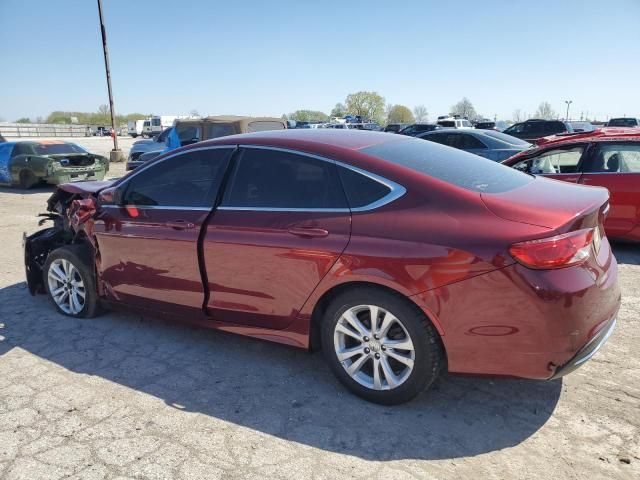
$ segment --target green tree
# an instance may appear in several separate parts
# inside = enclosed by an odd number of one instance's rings
[[[15,123],[27,124],[32,123],[29,117],[23,117],[16,120]]]
[[[328,116],[323,112],[319,111],[307,110],[297,110],[289,115],[288,118],[295,121],[314,121],[325,122],[328,120]]]
[[[336,104],[330,113],[331,118],[332,117],[344,117],[347,113],[345,105],[342,103],[336,103]]]
[[[423,105],[418,105],[414,107],[413,112],[415,119],[415,121],[419,123],[428,121],[428,112],[425,106]]]
[[[395,105],[390,109],[387,120],[387,123],[414,123],[415,119],[413,114],[409,108],[403,105]]]
[[[556,113],[548,102],[541,102],[538,107],[533,117],[539,119],[549,120],[557,118],[557,114]]]
[[[451,107],[451,115],[458,115],[461,117],[466,118],[470,120],[474,120],[479,117],[471,101],[467,97],[463,97],[460,101]]]
[[[345,104],[346,104],[346,109],[349,114],[361,116],[363,120],[370,120],[382,124],[384,120],[385,104],[385,99],[376,92],[360,91],[347,96]]]

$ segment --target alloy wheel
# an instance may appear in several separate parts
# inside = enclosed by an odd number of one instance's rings
[[[358,305],[348,309],[339,317],[334,330],[334,349],[339,362],[351,378],[360,384],[373,390],[392,390],[405,382],[413,370],[415,359],[415,349],[408,331],[399,319],[392,313],[376,305]]]
[[[54,301],[61,310],[67,314],[76,315],[81,312],[85,305],[85,300],[86,294],[85,285],[78,269],[69,261],[63,258],[59,258],[51,262],[47,275],[50,294]]]

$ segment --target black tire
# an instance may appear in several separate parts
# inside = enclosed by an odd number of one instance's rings
[[[431,385],[438,376],[445,363],[445,357],[440,337],[431,323],[417,306],[402,296],[389,291],[372,287],[356,287],[341,294],[333,300],[327,309],[321,326],[322,348],[326,359],[335,375],[353,393],[370,402],[387,405],[395,405],[409,401]],[[404,382],[393,388],[386,390],[376,390],[361,384],[349,375],[338,358],[334,346],[334,329],[344,313],[351,308],[360,305],[375,305],[393,314],[403,325],[413,344],[415,357],[412,370]]]
[[[30,170],[21,170],[19,176],[19,186],[24,189],[29,189],[36,185],[39,181],[38,177]]]
[[[44,284],[48,295],[51,301],[59,312],[71,317],[80,318],[91,318],[100,314],[102,310],[100,306],[97,291],[95,277],[94,263],[90,246],[79,244],[75,245],[67,245],[54,250],[49,254],[43,270]],[[68,261],[75,267],[79,274],[84,285],[85,298],[83,308],[76,313],[71,313],[62,309],[55,301],[51,292],[48,277],[49,271],[53,262],[62,259]]]

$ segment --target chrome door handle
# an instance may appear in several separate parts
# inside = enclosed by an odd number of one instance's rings
[[[195,227],[195,224],[184,220],[176,220],[174,221],[170,221],[166,222],[166,226],[177,230],[192,229]]]
[[[298,236],[302,237],[311,238],[315,238],[326,237],[330,233],[326,229],[309,227],[292,227],[288,229],[288,233]]]

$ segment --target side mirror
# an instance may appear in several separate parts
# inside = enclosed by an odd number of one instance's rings
[[[99,204],[105,204],[120,205],[122,201],[122,195],[121,190],[116,187],[111,187],[101,191],[98,196]]]

